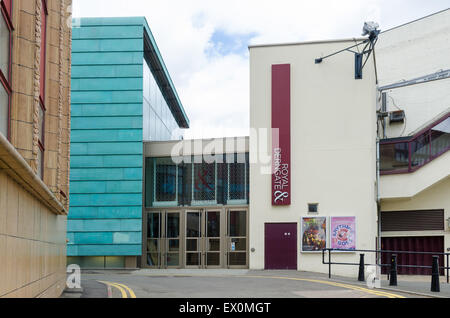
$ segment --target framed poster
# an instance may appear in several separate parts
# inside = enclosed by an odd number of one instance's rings
[[[327,217],[302,217],[302,237],[301,252],[319,252],[323,249],[327,247]]]
[[[331,217],[330,224],[330,234],[331,248],[335,249],[356,250],[356,217]]]

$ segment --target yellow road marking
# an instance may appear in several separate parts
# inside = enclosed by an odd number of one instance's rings
[[[244,277],[262,278],[281,279],[290,280],[303,281],[315,283],[325,284],[337,287],[343,287],[341,288],[351,289],[379,296],[381,296],[389,298],[405,298],[404,296],[396,295],[398,294],[389,293],[377,290],[373,290],[358,286],[334,282],[320,280],[308,279],[295,278],[287,277],[262,276],[261,276],[246,276]]]
[[[110,286],[114,287],[119,290],[122,296],[122,298],[128,298],[128,296],[124,288],[122,288],[126,286],[116,283],[100,281],[99,282],[107,285]],[[135,298],[134,292],[132,295],[132,290],[127,287],[125,288],[130,291],[131,291],[130,294],[132,298]],[[134,297],[132,296],[134,295]]]
[[[129,293],[131,297],[132,298],[136,298],[136,296],[132,289],[127,286],[123,284],[115,283],[118,285],[126,289]]]

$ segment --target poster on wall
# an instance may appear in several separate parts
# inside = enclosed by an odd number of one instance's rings
[[[320,251],[326,247],[327,237],[327,217],[302,217],[302,252],[311,252]]]
[[[335,249],[356,250],[356,217],[331,217],[330,224],[331,249]]]

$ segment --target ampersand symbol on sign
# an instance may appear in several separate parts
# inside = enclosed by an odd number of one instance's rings
[[[275,197],[275,202],[276,204],[279,200],[284,201],[284,198],[288,198],[289,197],[289,193],[288,192],[276,191],[274,195],[275,195],[276,199]]]

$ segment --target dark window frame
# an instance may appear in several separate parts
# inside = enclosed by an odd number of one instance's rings
[[[41,162],[39,162],[40,175],[42,180],[44,179],[45,163],[45,126],[46,112],[45,101],[46,79],[46,65],[47,33],[47,16],[48,18],[47,0],[42,0],[41,23],[41,43],[40,66],[40,89],[39,102],[42,112],[42,120],[41,127],[39,127],[41,134],[39,134],[38,142],[39,150],[41,153]]]
[[[13,0],[0,0],[0,18],[4,20],[8,29],[9,33],[9,43],[8,74],[4,74],[0,68],[0,83],[5,90],[8,96],[8,102],[7,109],[8,107],[7,124],[7,136],[6,136],[9,141],[11,140],[11,129],[10,124],[11,120],[11,104],[12,88],[11,84],[12,72],[12,50],[13,38],[12,34],[14,30],[11,15],[12,10]]]

